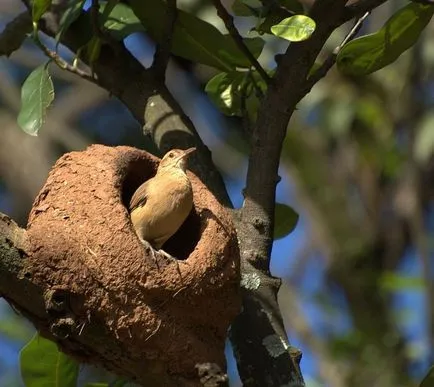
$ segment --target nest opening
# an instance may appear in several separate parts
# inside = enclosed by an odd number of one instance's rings
[[[201,236],[201,217],[194,206],[191,212],[178,231],[163,245],[162,249],[174,257],[180,260],[186,260],[194,250]],[[128,211],[130,199],[140,185],[155,175],[159,163],[151,163],[149,159],[139,158],[130,161],[125,171],[125,175],[122,181],[121,194],[122,202]],[[134,233],[133,227],[131,223],[131,227]]]

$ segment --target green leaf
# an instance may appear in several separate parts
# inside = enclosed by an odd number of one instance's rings
[[[49,8],[51,6],[52,0],[33,0],[32,7],[32,19],[34,23],[38,22],[42,16]]]
[[[79,369],[79,364],[74,360],[69,357],[58,350],[56,343],[44,338],[37,333],[33,338],[20,352],[20,358],[21,374],[26,387],[76,387]]]
[[[22,130],[31,135],[36,136],[38,132],[45,120],[47,110],[54,98],[54,89],[52,81],[47,68],[47,64],[44,64],[35,69],[28,77],[23,84],[21,91],[21,109],[19,113],[17,121]]]
[[[290,206],[280,203],[276,203],[275,210],[274,240],[280,239],[291,233],[295,228],[298,222],[299,216]]]
[[[421,33],[429,22],[434,12],[434,6],[417,3],[413,2],[395,13],[378,32],[355,39],[344,46],[339,53],[337,59],[337,64],[340,71],[346,74],[355,75],[366,75],[374,72],[382,68],[395,61],[401,54],[414,45]]]
[[[258,0],[235,0],[232,4],[231,8],[232,8],[233,13],[237,16],[241,16],[245,17],[252,16],[257,16],[260,14],[262,5],[260,1]]]
[[[212,101],[223,113],[230,116],[235,115],[241,115],[241,107],[242,89],[245,81],[246,75],[245,73],[235,71],[228,73],[220,73],[213,77],[206,85],[205,90]]]
[[[285,19],[304,12],[303,6],[299,2],[295,0],[287,0],[285,1],[281,0],[278,6],[276,2],[274,6],[267,7],[263,7],[261,14],[262,18],[260,24],[256,27],[252,29],[256,31],[260,34],[266,33],[271,34],[272,33],[271,28],[275,25],[279,24]]]
[[[380,280],[380,284],[382,289],[386,291],[395,291],[412,289],[415,290],[422,290],[424,286],[424,280],[419,276],[405,276],[397,273],[391,272],[385,272]]]
[[[21,14],[23,15],[17,17],[11,21],[6,24],[0,36],[0,56],[6,55],[7,56],[21,47],[28,34],[32,32],[32,26],[29,22],[29,15],[25,13]]]
[[[96,36],[93,36],[86,46],[86,48],[87,56],[92,68],[92,65],[99,57],[101,50],[102,42],[100,38]]]
[[[112,10],[108,9],[108,15],[105,15],[107,12],[105,12],[106,4],[101,4],[100,10],[102,21],[104,26],[116,40],[123,40],[128,36],[136,32],[144,32],[145,29],[131,8],[127,4],[119,3],[114,6]]]
[[[279,23],[286,18],[290,17],[291,13],[283,8],[278,8],[274,10],[269,12],[268,13],[265,18],[261,19],[263,21],[256,27],[252,29],[260,34],[266,33],[271,34],[271,28],[275,25]]]
[[[183,10],[178,10],[178,13],[174,29],[174,35],[172,41],[172,53],[192,61],[204,64],[229,72],[237,67],[243,67],[248,68],[252,66],[244,55],[238,48],[231,37],[223,34],[216,28],[212,25]],[[149,0],[145,2],[141,0],[131,0],[130,3],[135,13],[139,18],[149,34],[157,43],[162,42],[166,38],[164,35],[167,15],[165,2],[161,0]],[[253,38],[244,40],[254,56],[258,57],[263,49],[264,41],[260,38]]]
[[[422,381],[420,385],[420,387],[433,387],[434,385],[434,366],[431,366],[431,367],[428,372],[424,379]]]
[[[293,42],[297,42],[307,40],[313,33],[315,31],[316,25],[315,21],[307,16],[303,15],[295,15],[281,21],[281,22],[271,27],[271,32],[276,36]]]
[[[250,121],[255,121],[257,110],[260,104],[258,88],[265,94],[267,87],[264,81],[256,71],[246,72],[233,71],[228,73],[220,73],[213,77],[206,85],[205,90],[212,101],[225,115],[232,116],[242,116],[246,109]],[[243,98],[245,99],[243,108]]]
[[[34,335],[34,331],[27,323],[23,321],[18,319],[16,315],[6,316],[2,315],[2,319],[0,321],[0,335],[4,336],[13,341],[26,342]]]
[[[56,42],[59,43],[65,33],[71,25],[80,15],[82,11],[83,7],[85,3],[85,0],[70,0],[67,9],[62,16],[60,23],[60,27],[58,32],[56,35]]]
[[[128,384],[128,381],[126,379],[122,378],[119,378],[110,383],[110,387],[122,387]]]
[[[297,0],[279,0],[279,3],[282,7],[295,14],[303,14],[304,12],[304,8],[302,4]]]

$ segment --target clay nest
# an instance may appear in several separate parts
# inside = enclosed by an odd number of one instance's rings
[[[49,175],[48,180],[36,199],[28,222],[28,232],[31,248],[24,275],[43,288],[47,319],[36,324],[41,333],[58,342],[62,350],[85,362],[98,363],[117,373],[153,386],[199,386],[196,368],[199,364],[211,362],[225,369],[224,345],[228,327],[240,309],[239,274],[239,253],[235,231],[229,215],[198,178],[189,172],[194,194],[194,208],[181,228],[165,245],[164,249],[179,260],[172,260],[158,255],[156,260],[141,243],[134,232],[127,208],[127,203],[138,186],[155,174],[159,160],[146,152],[128,147],[108,147],[94,144],[85,151],[68,153],[59,159]]]

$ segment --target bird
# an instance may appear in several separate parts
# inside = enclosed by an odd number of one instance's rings
[[[138,237],[144,246],[152,247],[151,252],[155,260],[154,249],[167,257],[174,258],[162,249],[164,244],[183,224],[193,207],[193,194],[192,185],[186,173],[188,156],[197,149],[193,147],[186,150],[174,149],[167,152],[161,160],[155,176],[149,179],[137,188],[130,201],[129,208],[132,224]]]

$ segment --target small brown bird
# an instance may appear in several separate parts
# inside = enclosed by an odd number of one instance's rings
[[[164,244],[181,226],[191,211],[193,204],[193,196],[191,183],[186,173],[187,157],[197,148],[190,148],[186,150],[174,149],[165,154],[160,163],[155,176],[144,183],[136,190],[131,199],[129,206],[131,219],[136,232],[139,238],[145,245],[149,244],[167,256],[171,256],[160,249]]]

